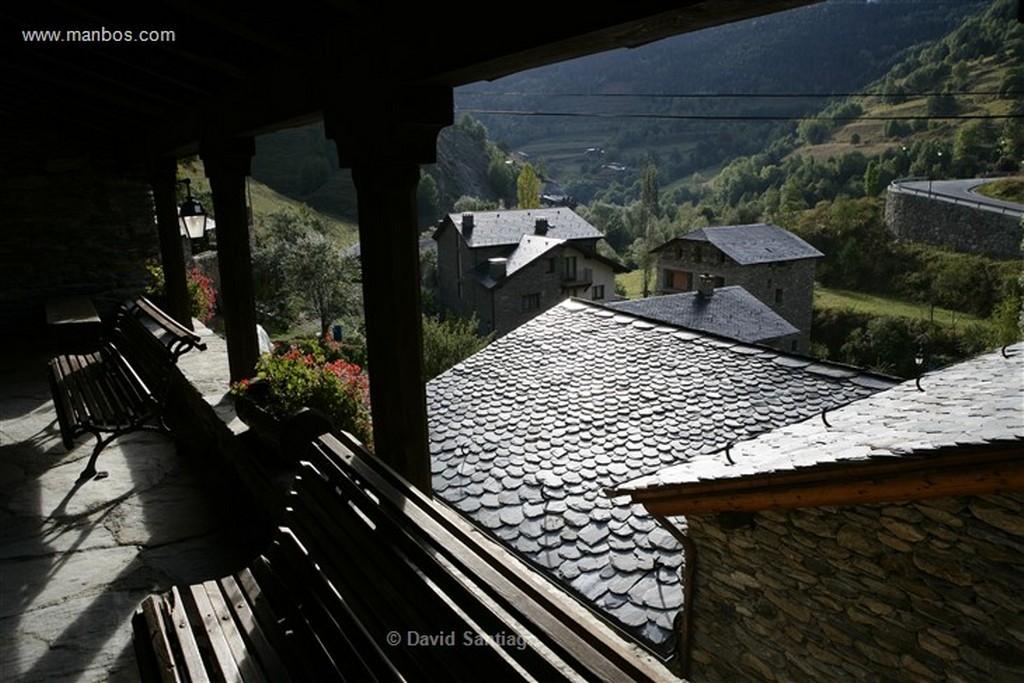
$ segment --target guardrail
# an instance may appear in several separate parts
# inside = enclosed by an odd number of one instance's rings
[[[957,195],[953,195],[931,189],[923,189],[905,186],[904,183],[913,182],[932,182],[931,178],[920,178],[914,177],[896,179],[890,182],[889,190],[901,193],[912,194],[936,199],[957,205],[1008,215],[1024,216],[1024,207],[1017,209],[1001,204],[994,204],[979,200],[966,199]]]

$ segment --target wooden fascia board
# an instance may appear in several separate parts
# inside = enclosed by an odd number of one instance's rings
[[[995,449],[981,449],[941,456],[904,457],[895,462],[883,460],[869,461],[726,480],[712,481],[633,492],[632,500],[643,505],[654,516],[669,516],[713,514],[721,512],[755,512],[764,510],[835,506],[1024,491],[1024,451],[1020,445]]]

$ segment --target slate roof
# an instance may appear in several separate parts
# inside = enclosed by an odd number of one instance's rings
[[[472,274],[480,284],[489,289],[494,287],[532,263],[548,254],[554,248],[569,242],[565,239],[529,234],[525,234],[520,239],[519,244],[506,254],[506,278],[495,278],[491,275],[489,262],[485,261],[477,265]],[[606,265],[614,272],[627,272],[628,268],[618,262],[603,256],[594,251],[577,244],[570,244],[571,247],[589,258]]]
[[[570,240],[603,238],[603,234],[568,207],[542,209],[472,212],[474,225],[471,231],[464,230],[462,223],[463,213],[451,213],[447,218],[471,248],[500,246],[505,245],[511,246],[519,243],[522,236],[528,234],[534,234],[536,227],[536,220],[541,217],[547,218],[549,227],[545,237]]]
[[[639,506],[606,498],[603,489],[686,460],[715,458],[729,444],[869,395],[894,383],[882,377],[656,323],[572,298],[546,311],[431,381],[426,387],[434,492],[644,642],[662,652],[671,647],[671,626],[682,600],[679,571],[682,557],[678,543]]]
[[[785,426],[733,446],[730,450],[731,465],[726,459],[695,461],[665,468],[653,475],[638,478],[615,488],[618,494],[666,486],[729,479],[822,466],[840,466],[880,458],[923,457],[950,449],[1024,442],[1024,344],[1018,343],[1002,351],[996,351],[923,375],[918,383],[912,380],[828,412],[823,421],[820,416]]]
[[[658,251],[667,247],[677,241],[699,241],[711,243],[736,262],[742,265],[796,260],[823,257],[821,252],[796,235],[775,225],[762,223],[745,225],[707,227],[676,237],[653,251]]]
[[[777,339],[800,331],[741,286],[728,286],[715,289],[710,297],[704,297],[695,291],[608,303],[609,307],[660,322],[727,337],[750,343],[755,343]]]

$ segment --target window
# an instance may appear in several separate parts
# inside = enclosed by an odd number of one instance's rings
[[[699,245],[694,248],[694,262],[700,263],[702,260],[702,249]]]
[[[783,290],[780,288],[775,288],[775,303],[781,304],[783,301]]]
[[[556,260],[555,258],[548,258],[547,260],[546,273],[555,273]]]
[[[575,281],[577,274],[577,258],[574,256],[565,257],[565,279],[569,281]]]
[[[678,271],[668,269],[664,270],[663,285],[666,290],[689,291],[692,287],[692,273],[684,271]]]
[[[604,285],[594,285],[592,293],[592,300],[603,300],[605,297],[604,289]]]
[[[540,308],[540,293],[526,294],[522,298],[522,310],[525,311],[536,310]]]

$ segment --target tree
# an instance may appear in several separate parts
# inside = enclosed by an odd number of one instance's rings
[[[424,381],[428,381],[449,369],[485,346],[492,340],[493,334],[482,336],[478,334],[478,321],[474,318],[467,320],[456,318],[442,319],[424,316],[423,325]]]
[[[868,164],[863,176],[864,190],[865,194],[869,197],[877,196],[881,188],[880,180],[881,170],[877,160],[872,159]]]
[[[299,313],[304,313],[318,321],[321,336],[325,334],[334,320],[341,315],[357,313],[359,307],[358,262],[353,258],[345,257],[337,244],[326,235],[326,227],[317,215],[306,207],[298,211],[278,211],[268,217],[264,229],[256,236],[252,251],[254,290],[260,322],[284,329],[294,323]]]
[[[433,224],[439,217],[440,210],[439,205],[439,193],[436,181],[431,174],[423,172],[421,175],[417,190],[417,200],[420,226],[427,226]]]
[[[306,311],[319,321],[321,338],[327,333],[334,320],[343,315],[356,313],[358,294],[355,283],[359,278],[357,274],[357,263],[353,257],[344,257],[340,249],[321,233],[310,231],[300,237],[290,250],[287,270],[291,289]]]
[[[520,209],[534,209],[540,207],[541,180],[534,170],[530,163],[526,163],[521,170],[517,182],[517,207]]]

